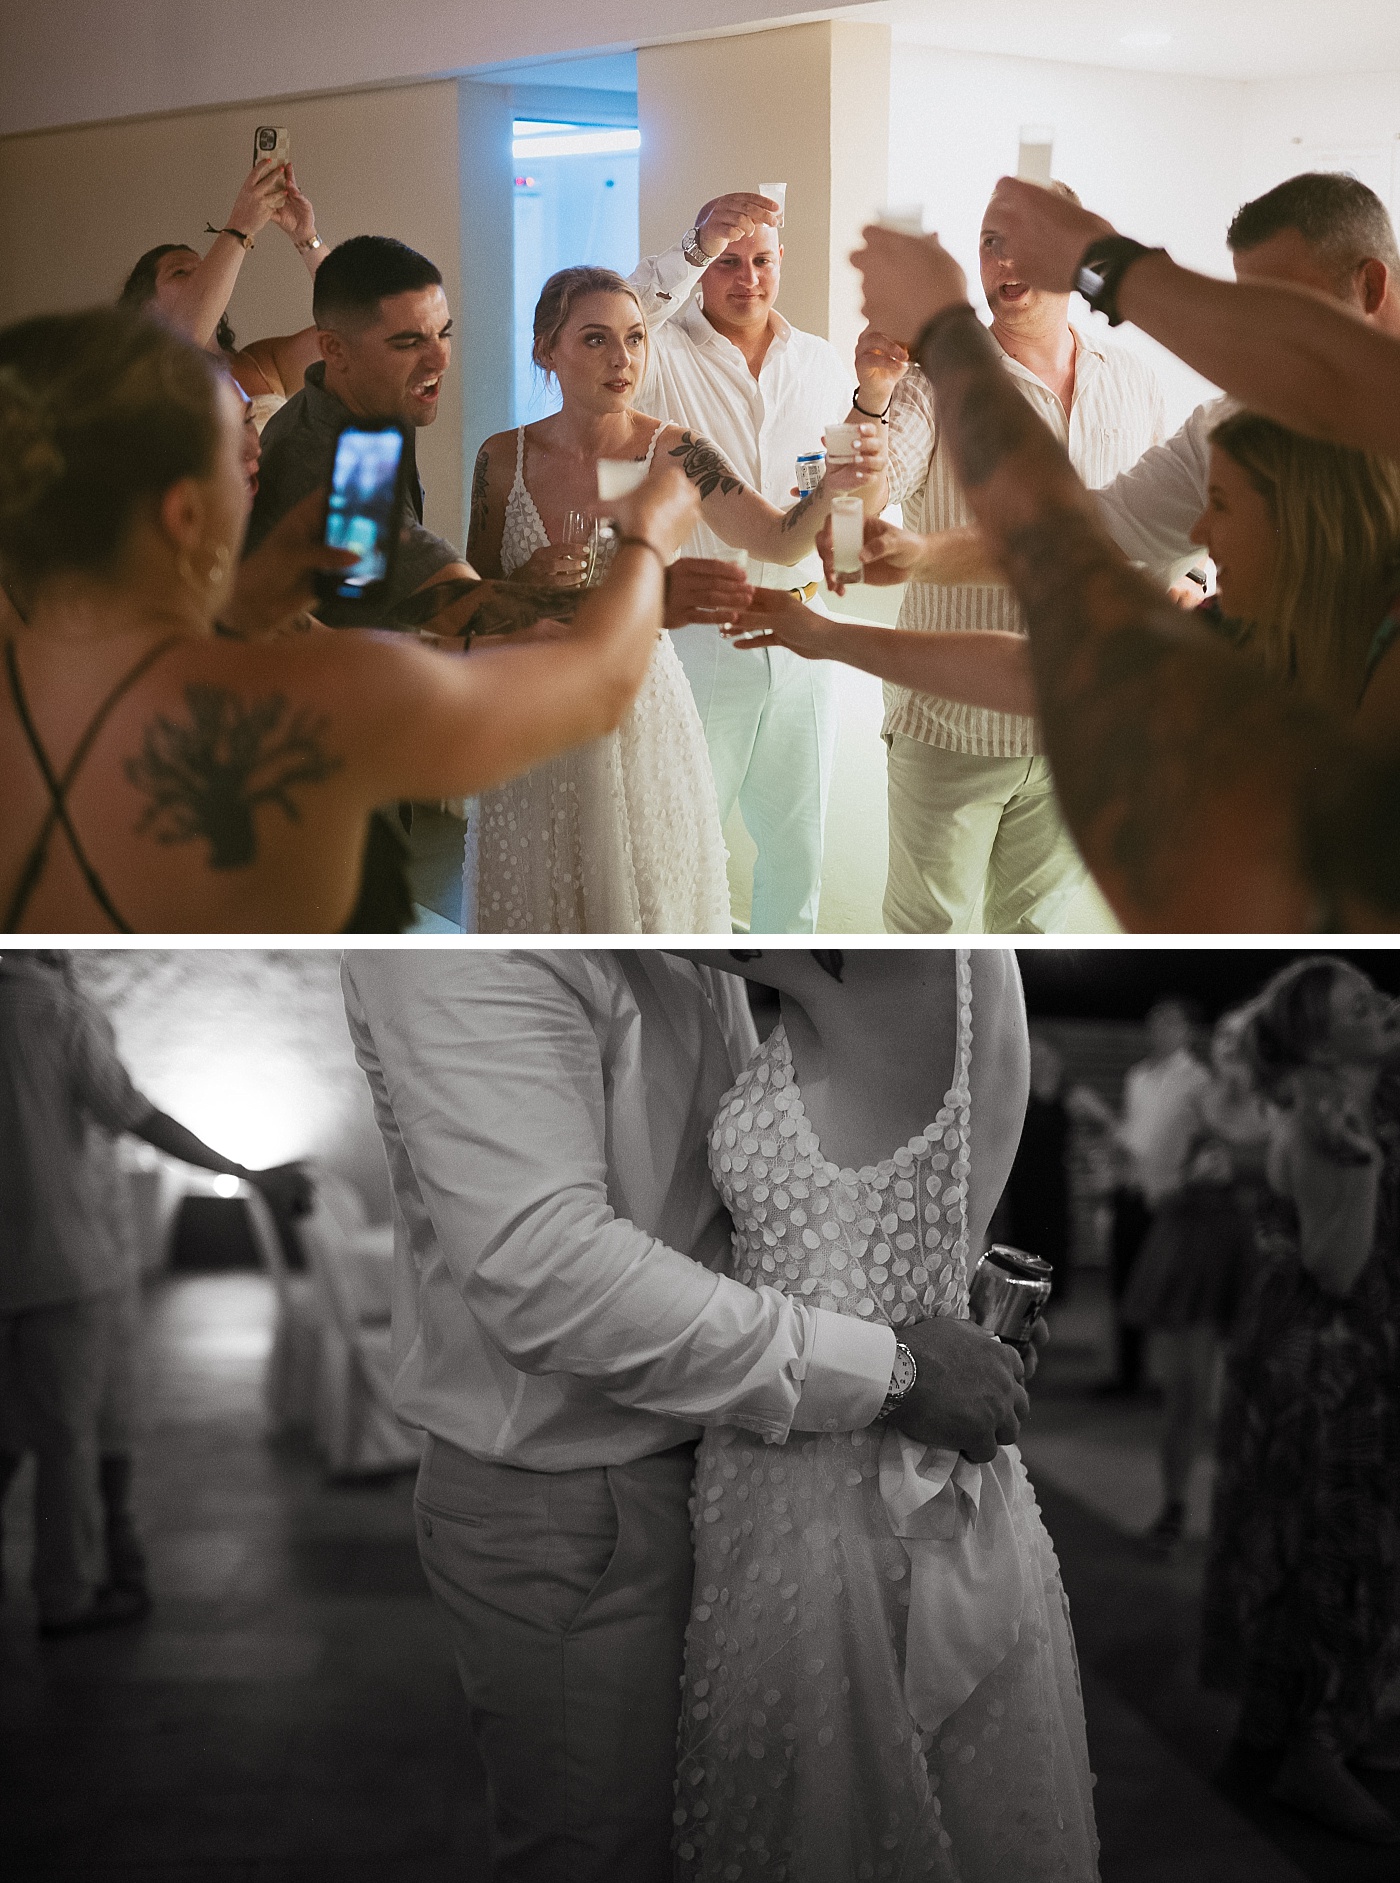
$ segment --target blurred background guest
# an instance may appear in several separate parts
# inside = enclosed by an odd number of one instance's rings
[[[225,360],[233,377],[252,401],[253,420],[258,430],[301,387],[306,368],[320,356],[314,323],[294,334],[267,337],[239,346],[227,318],[227,306],[255,237],[270,224],[283,229],[313,278],[327,251],[316,231],[313,205],[297,186],[291,166],[268,159],[257,162],[240,189],[227,220],[204,255],[185,245],[164,243],[147,250],[134,265],[119,296],[119,304],[139,308],[152,307],[175,329]]]
[[[114,1050],[110,1027],[76,986],[61,952],[37,951],[0,956],[0,1179],[0,1408],[36,1457],[34,1582],[41,1636],[58,1637],[138,1620],[148,1607],[143,1560],[129,1507],[133,1279],[120,1221],[113,1218],[111,1146],[93,1150],[92,1128],[131,1133],[187,1164],[257,1182],[278,1200],[300,1201],[306,1186],[295,1166],[253,1173],[210,1147],[136,1091]],[[12,1476],[20,1454],[11,1448],[2,1462]],[[103,1581],[104,1535],[109,1580]]]
[[[1129,1069],[1124,1080],[1121,1118],[1086,1088],[1082,1095],[1083,1112],[1109,1134],[1118,1154],[1120,1177],[1114,1189],[1110,1276],[1115,1323],[1115,1371],[1098,1389],[1104,1396],[1135,1396],[1142,1387],[1144,1342],[1142,1328],[1124,1323],[1120,1306],[1158,1204],[1178,1185],[1195,1128],[1195,1100],[1208,1081],[1207,1071],[1191,1050],[1193,1029],[1201,1017],[1196,1002],[1172,996],[1155,1003],[1146,1017],[1150,1053]]]
[[[1188,1482],[1210,1415],[1220,1341],[1229,1331],[1250,1272],[1271,1123],[1239,1046],[1251,1009],[1226,1014],[1213,1029],[1209,1079],[1191,1091],[1183,1119],[1191,1133],[1176,1185],[1161,1196],[1118,1309],[1123,1329],[1155,1335],[1158,1363],[1166,1378],[1160,1458],[1165,1502],[1147,1537],[1153,1549],[1169,1555],[1182,1538],[1186,1520]]]
[[[1382,1697],[1400,1669],[1400,1075],[1400,1040],[1393,1007],[1354,965],[1322,956],[1290,965],[1266,987],[1245,1032],[1245,1045],[1263,1089],[1283,1113],[1269,1171],[1279,1201],[1267,1256],[1243,1306],[1228,1356],[1204,1611],[1202,1663],[1206,1681],[1241,1693],[1240,1760],[1271,1779],[1272,1796],[1350,1837],[1379,1844],[1400,1843],[1400,1826],[1348,1769],[1348,1762],[1394,1764],[1400,1744],[1397,1720],[1382,1721]]]

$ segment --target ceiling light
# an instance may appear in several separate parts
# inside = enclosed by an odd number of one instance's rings
[[[516,159],[591,154],[610,154],[639,151],[640,135],[638,129],[617,129],[578,132],[564,135],[515,137],[513,144],[513,155]]]

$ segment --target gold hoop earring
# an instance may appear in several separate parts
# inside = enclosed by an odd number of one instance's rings
[[[227,576],[232,562],[231,552],[226,544],[221,544],[215,551],[207,577],[207,582],[210,588],[221,587]]]
[[[202,581],[196,573],[190,553],[184,550],[178,552],[175,559],[176,572],[182,582],[198,595],[205,589],[216,589],[222,584],[228,573],[232,560],[231,552],[227,545],[220,545],[213,555],[210,566]]]

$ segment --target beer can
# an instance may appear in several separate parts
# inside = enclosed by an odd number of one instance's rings
[[[969,1287],[969,1305],[972,1318],[1000,1338],[1016,1345],[1026,1345],[1031,1325],[1051,1297],[1053,1271],[1051,1265],[1039,1257],[1008,1245],[991,1245],[976,1265]]]
[[[796,461],[796,484],[800,494],[808,495],[819,486],[825,473],[826,455],[823,450],[799,455]]]

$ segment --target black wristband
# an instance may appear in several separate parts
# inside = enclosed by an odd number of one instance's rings
[[[1086,250],[1075,273],[1074,286],[1094,311],[1104,314],[1112,327],[1121,324],[1123,317],[1117,306],[1117,296],[1122,279],[1128,268],[1141,257],[1148,254],[1166,254],[1166,249],[1149,247],[1128,237],[1113,234],[1096,238]]]
[[[656,556],[661,565],[664,577],[669,569],[667,560],[660,550],[652,543],[643,537],[628,535],[617,535],[616,542],[618,547],[629,546],[638,546],[646,549]]]
[[[869,420],[889,424],[888,415],[892,399],[887,405],[883,412],[879,414],[869,412],[859,404],[859,395],[860,389],[858,385],[851,398],[852,408]]]

